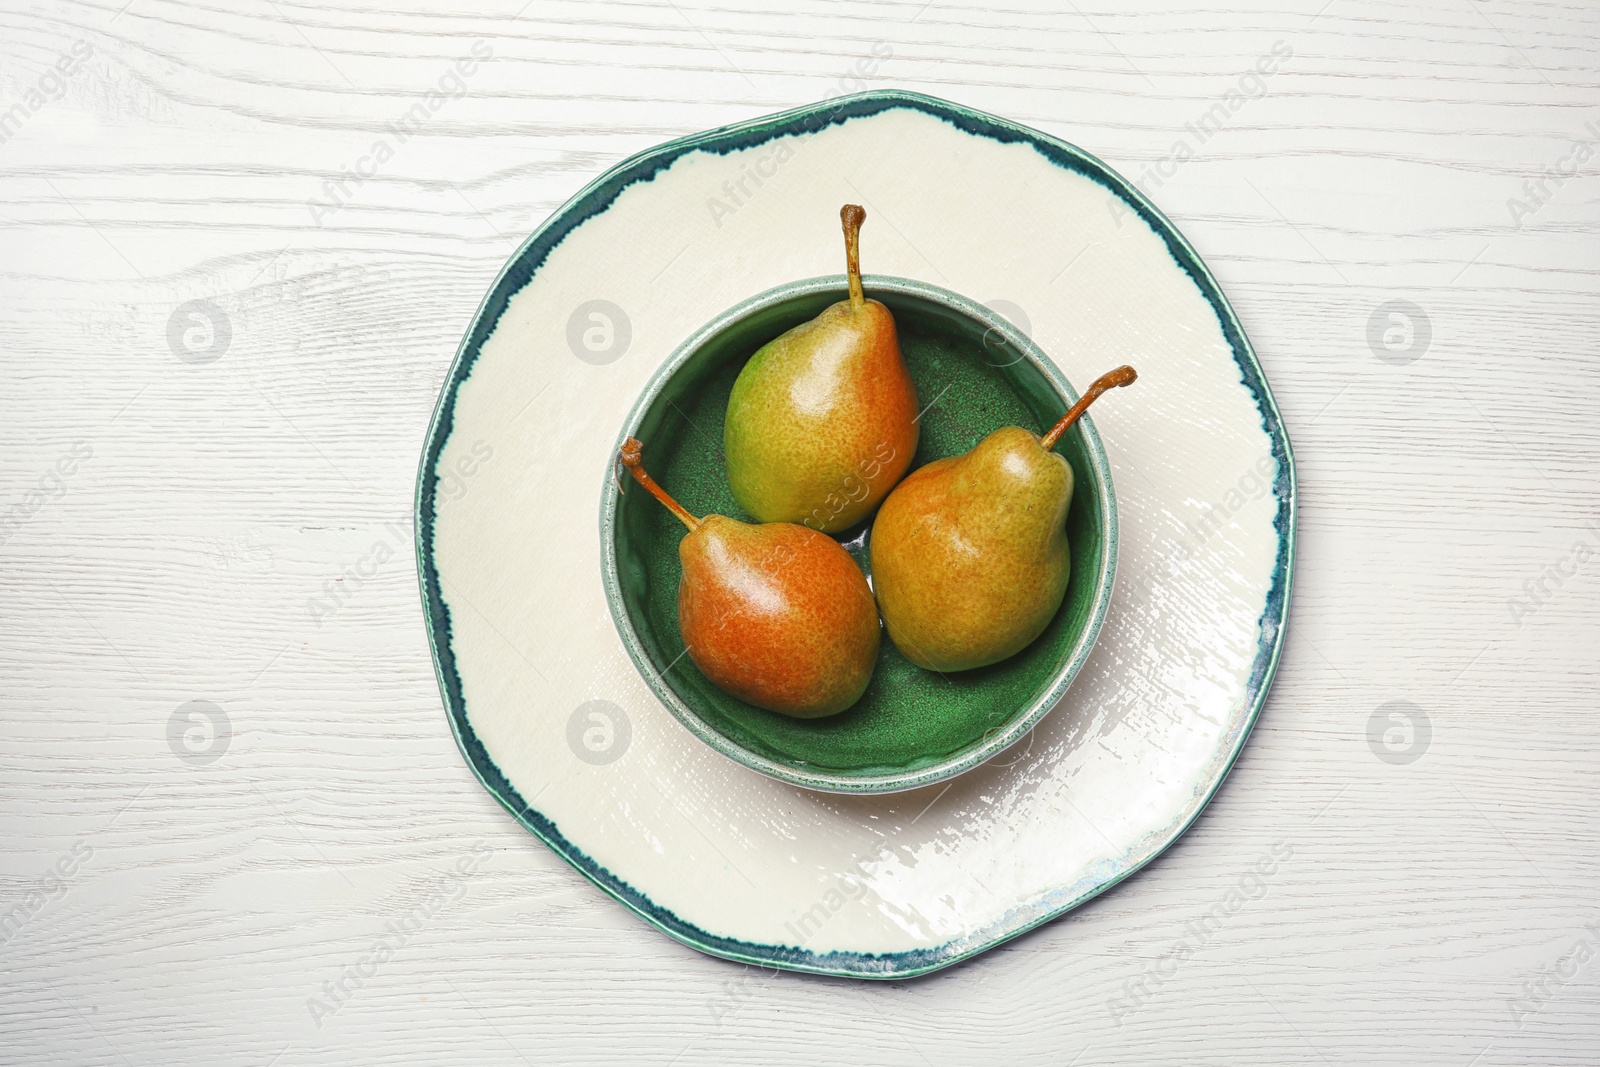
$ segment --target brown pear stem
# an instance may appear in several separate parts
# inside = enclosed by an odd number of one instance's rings
[[[856,204],[845,204],[840,213],[844,231],[847,262],[847,272],[852,310],[859,310],[865,303],[859,263],[859,231],[866,217],[865,209]]]
[[[697,529],[701,522],[664,490],[644,469],[642,463],[642,444],[638,439],[631,437],[625,441],[617,459],[629,472],[637,482],[666,507],[692,532]]]
[[[1124,365],[1102,375],[1091,384],[1085,393],[1041,439],[1042,446],[1047,450],[1052,449],[1062,435],[1071,427],[1096,399],[1111,389],[1132,384],[1138,377],[1133,367]]]

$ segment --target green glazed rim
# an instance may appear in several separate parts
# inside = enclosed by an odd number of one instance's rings
[[[1069,636],[1045,684],[975,743],[932,763],[922,762],[904,769],[835,772],[764,754],[719,729],[693,706],[700,698],[690,687],[676,687],[666,678],[673,664],[659,662],[650,654],[626,602],[618,556],[620,485],[610,472],[601,496],[600,530],[603,574],[608,605],[623,643],[642,678],[679,722],[716,751],[745,767],[790,784],[830,793],[881,794],[929,786],[981,765],[1024,737],[1060,700],[1091,653],[1109,607],[1117,557],[1116,503],[1107,456],[1087,413],[1072,430],[1092,475],[1079,484],[1078,493],[1091,493],[1101,538],[1092,575],[1073,575],[1072,581],[1090,580],[1090,604],[1077,632]],[[728,330],[766,310],[802,298],[846,293],[843,274],[786,283],[740,302],[706,323],[679,345],[650,379],[617,437],[614,452],[629,437],[639,435],[642,424],[675,376],[706,346]],[[1028,336],[990,308],[946,289],[918,280],[867,274],[862,281],[869,295],[916,298],[952,311],[995,335],[1054,390],[1064,412],[1079,397],[1062,372]],[[990,669],[1003,670],[1010,659]]]

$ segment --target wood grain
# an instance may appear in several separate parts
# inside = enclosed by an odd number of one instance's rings
[[[1600,559],[1577,561],[1574,542],[1600,547],[1595,160],[1529,196],[1600,124],[1600,9],[1572,0],[1088,5],[806,0],[779,10],[746,1],[481,0],[467,5],[23,1],[0,12],[0,108],[27,112],[0,134],[1,612],[0,907],[27,913],[5,927],[0,1019],[7,1063],[489,1063],[1592,1064],[1600,1044],[1600,962],[1571,963],[1581,944],[1599,946],[1595,705]],[[541,847],[485,795],[455,752],[431,674],[409,546],[392,525],[408,512],[421,436],[460,334],[498,268],[529,229],[611,163],[662,140],[869,85],[922,90],[1031,124],[1094,152],[1145,186],[1216,271],[1261,356],[1297,449],[1302,491],[1299,568],[1288,644],[1273,695],[1235,772],[1193,830],[1143,874],[1068,917],[949,972],[892,986],[768,974],[700,956],[647,929]],[[1276,843],[1293,850],[1262,892],[1176,967],[1173,946]],[[1396,699],[1424,709],[1433,739],[1416,763],[1385,764],[1368,745],[1369,718]],[[1432,343],[1402,366],[1369,348],[1369,318],[1394,299],[1424,309]],[[169,319],[188,301],[210,301],[231,332],[215,362],[185,363],[169,342]],[[221,708],[232,735],[214,763],[181,759],[168,720],[193,699]],[[400,918],[423,914],[420,926],[334,1013],[309,1007]],[[403,142],[393,130],[477,44],[492,55]],[[1247,100],[1203,141],[1189,129],[1244,83]],[[1241,80],[1278,41],[1293,52],[1257,93]],[[488,858],[437,908],[441,878],[477,846]],[[358,184],[349,177],[381,138],[394,153]],[[1148,995],[1119,1018],[1107,1004],[1143,978]],[[893,51],[869,78],[851,73],[877,46]],[[53,64],[87,50],[71,76],[51,78]]]

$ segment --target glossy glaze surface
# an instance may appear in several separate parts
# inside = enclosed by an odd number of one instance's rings
[[[731,958],[830,974],[896,978],[946,966],[1060,914],[1137,870],[1179,836],[1203,806],[1239,752],[1278,660],[1293,550],[1294,480],[1288,442],[1251,350],[1214,281],[1179,234],[1118,177],[1079,150],[1010,122],[909,94],[869,94],[712,133],[626,162],[556,213],[507,267],[466,340],[435,419],[419,485],[419,557],[441,689],[468,763],[494,795],[552,848],[641,917],[690,945]],[[943,786],[872,798],[815,794],[742,769],[690,736],[656,697],[622,646],[603,593],[596,520],[617,431],[668,352],[722,309],[790,280],[837,273],[836,253],[811,247],[816,218],[858,196],[866,205],[892,205],[899,239],[874,246],[874,269],[1022,308],[1033,338],[1079,383],[1124,360],[1139,365],[1138,403],[1108,404],[1094,416],[1108,443],[1121,520],[1117,591],[1095,650],[1059,707],[1012,750]],[[575,357],[566,328],[576,311],[597,298],[623,309],[633,327],[627,351],[601,366]],[[778,141],[793,151],[777,179],[731,217],[707,218],[703,197]],[[604,699],[630,724],[627,747],[596,762],[568,744],[573,715]],[[1272,469],[1271,491],[1227,506],[1227,537],[1195,536],[1193,525],[1263,467]],[[482,439],[496,450],[464,494],[445,492],[440,476]],[[538,648],[538,670],[519,651]]]

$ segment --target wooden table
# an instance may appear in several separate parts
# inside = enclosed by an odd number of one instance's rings
[[[958,5],[939,0],[802,0],[783,16],[754,3],[477,0],[467,5],[31,0],[0,12],[0,223],[3,731],[0,741],[0,1059],[13,1064],[1270,1064],[1593,1064],[1600,1060],[1596,622],[1600,622],[1600,369],[1596,357],[1600,129],[1600,8],[1570,0],[1308,0],[1292,5]],[[1195,829],[1141,875],[1066,918],[949,972],[888,985],[767,974],[696,954],[644,926],[535,842],[476,784],[449,735],[428,657],[408,526],[421,435],[462,330],[503,260],[548,213],[615,161],[660,141],[861,87],[911,87],[1015,119],[1084,146],[1139,182],[1214,268],[1259,351],[1298,452],[1302,511],[1295,602],[1278,682],[1241,761]],[[1175,948],[1274,846],[1291,855],[1191,952]]]

